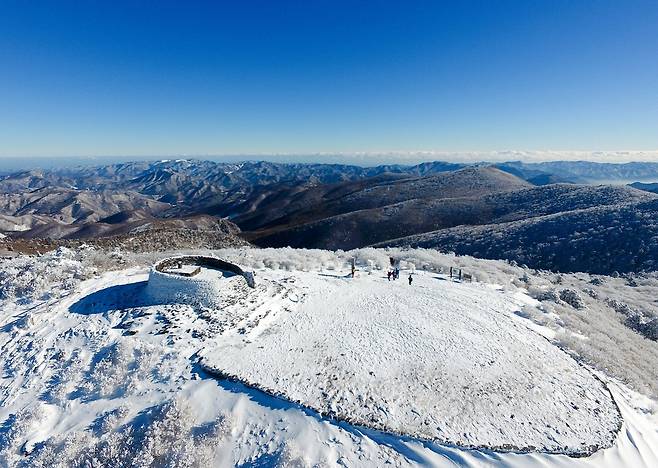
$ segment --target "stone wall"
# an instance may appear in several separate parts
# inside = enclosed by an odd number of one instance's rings
[[[162,272],[168,268],[175,267],[178,263],[196,265],[219,270],[228,271],[244,277],[247,283],[250,287],[255,288],[255,276],[254,272],[246,272],[236,265],[215,257],[187,255],[189,256],[182,256],[172,257],[162,260],[154,265],[154,267],[158,272]]]

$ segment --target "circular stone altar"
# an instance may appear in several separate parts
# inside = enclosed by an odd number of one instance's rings
[[[147,298],[156,303],[186,303],[199,304],[210,307],[217,305],[219,301],[224,279],[231,276],[242,276],[249,287],[255,287],[255,278],[253,272],[246,272],[236,265],[214,257],[206,256],[179,256],[166,258],[156,263],[150,270],[146,292]]]

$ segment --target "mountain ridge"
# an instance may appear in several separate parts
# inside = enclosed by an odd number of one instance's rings
[[[594,271],[653,268],[654,244],[658,241],[651,216],[657,216],[651,203],[657,197],[646,184],[620,185],[579,184],[574,182],[605,177],[649,177],[654,171],[658,176],[658,164],[646,163],[610,165],[579,162],[479,164],[469,165],[433,162],[413,166],[385,165],[370,168],[333,164],[282,164],[266,162],[223,163],[182,159],[151,162],[121,163],[107,166],[19,172],[0,177],[0,232],[12,239],[46,239],[66,241],[140,237],[157,244],[159,236],[194,240],[195,245],[220,245],[223,239],[232,244],[248,241],[260,246],[345,249],[376,245],[403,245],[407,243],[513,260],[554,269],[577,268]],[[581,239],[576,233],[587,232],[592,244],[580,243],[596,253],[600,242],[617,243],[630,251],[631,261],[607,262],[581,259],[571,264],[554,260],[560,251],[568,251],[558,239]],[[630,237],[630,243],[623,243],[603,222],[613,222],[612,228]],[[647,220],[640,226],[630,207]],[[554,234],[556,218],[564,226]],[[500,241],[497,255],[496,244],[483,234]],[[528,244],[530,237],[544,249]],[[462,239],[476,239],[469,247]],[[646,251],[650,258],[641,259]]]

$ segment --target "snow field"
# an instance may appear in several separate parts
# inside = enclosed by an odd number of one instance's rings
[[[217,347],[202,350],[202,365],[210,371],[227,376],[317,410],[319,413],[375,429],[465,447],[491,448],[496,450],[539,451],[583,455],[613,444],[620,422],[619,412],[605,386],[566,354],[510,316],[520,306],[496,290],[480,284],[457,284],[433,274],[417,273],[412,287],[405,279],[390,282],[380,274],[366,275],[351,279],[313,273],[295,273],[295,286],[308,297],[296,309],[282,316],[256,339],[248,335],[220,340]]]

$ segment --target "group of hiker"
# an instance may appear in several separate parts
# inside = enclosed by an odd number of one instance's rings
[[[388,281],[400,279],[400,260],[389,256],[390,263],[390,267],[387,272]],[[472,282],[474,280],[472,275],[467,273],[463,273],[461,268],[456,268],[450,267],[449,274],[450,279],[456,279],[461,282],[463,280]],[[356,258],[351,258],[351,277],[354,278],[356,270]],[[413,279],[413,273],[410,271],[408,278],[409,285],[412,285]]]
[[[390,257],[390,262],[391,268],[387,272],[388,281],[400,279],[400,261]],[[350,262],[351,269],[349,277],[353,278],[355,277],[356,269],[356,259],[352,258]],[[412,273],[410,273],[408,279],[409,285],[412,285],[413,279]]]
[[[388,280],[389,281],[399,279],[400,275],[400,271],[399,267],[395,267],[392,269],[388,270],[387,274]],[[409,285],[411,285],[413,280],[413,276],[410,272],[408,279]]]

